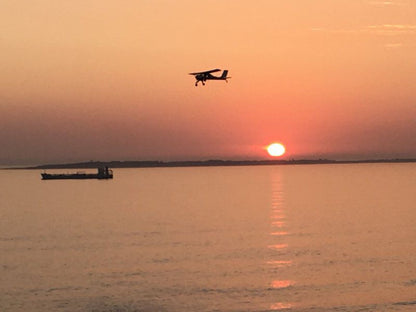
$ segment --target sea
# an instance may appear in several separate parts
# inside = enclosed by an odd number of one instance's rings
[[[114,180],[41,180],[41,170],[0,170],[0,311],[5,312],[188,312],[263,312],[278,311],[311,312],[416,311],[416,163],[378,163],[374,164],[337,164],[212,167],[114,169]]]

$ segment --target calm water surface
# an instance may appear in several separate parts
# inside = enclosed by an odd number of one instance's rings
[[[113,181],[84,180],[41,181],[40,171],[0,170],[0,311],[69,311],[73,312],[196,311],[416,311],[416,164],[337,165],[128,169],[115,169]]]

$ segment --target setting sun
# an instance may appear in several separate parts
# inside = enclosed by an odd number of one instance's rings
[[[286,150],[283,144],[279,143],[271,143],[267,148],[267,150],[270,156],[272,156],[276,157],[281,156],[284,154]]]

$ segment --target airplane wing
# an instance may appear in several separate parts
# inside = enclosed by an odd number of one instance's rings
[[[222,70],[220,69],[214,69],[212,70],[211,70],[200,72],[188,73],[191,75],[206,74],[217,72]]]

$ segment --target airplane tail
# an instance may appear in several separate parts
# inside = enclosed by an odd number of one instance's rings
[[[228,70],[224,70],[222,74],[221,79],[227,79]]]

